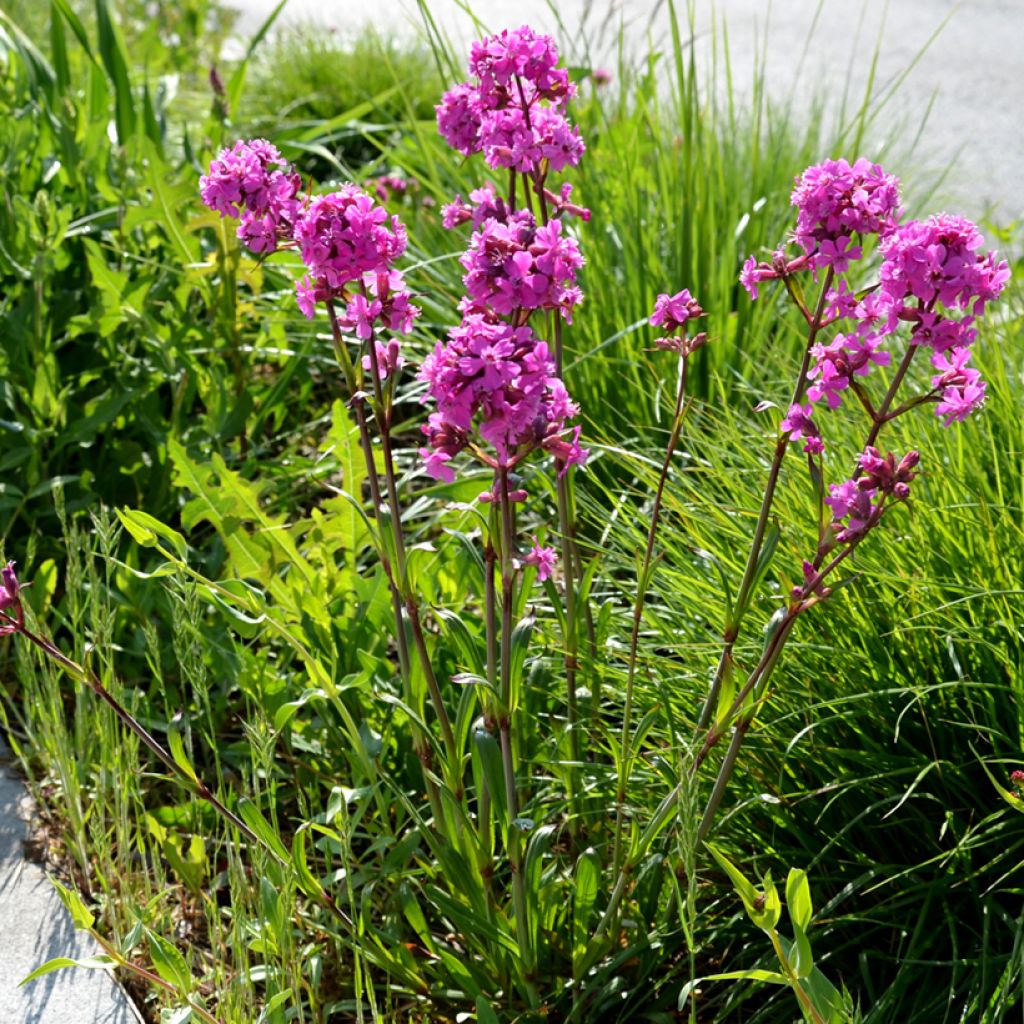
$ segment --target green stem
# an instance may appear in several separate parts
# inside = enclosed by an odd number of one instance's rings
[[[770,938],[780,963],[783,968],[795,995],[801,1006],[811,1018],[812,1024],[828,1024],[814,1006],[809,996],[803,989],[780,943],[777,931],[773,929],[770,934]]]
[[[659,523],[664,493],[673,457],[680,438],[684,419],[684,404],[687,376],[688,358],[683,355],[681,364],[671,433],[657,483],[644,555],[635,599],[627,669],[626,689],[620,742],[621,750],[618,781],[616,822],[612,864],[614,874],[621,865],[625,805],[631,768],[632,752],[631,721],[639,636]]]
[[[377,411],[378,428],[384,457],[384,471],[396,557],[398,584],[404,598],[419,658],[435,713],[439,721],[447,753],[450,780],[457,799],[461,799],[461,783],[458,778],[459,758],[453,729],[440,690],[426,643],[418,605],[411,590],[406,571],[406,555],[391,438],[392,410],[389,389],[386,403],[380,375],[375,340],[371,335],[368,345]]]
[[[383,501],[373,450],[372,436],[366,416],[365,401],[359,388],[356,370],[345,345],[333,303],[329,299],[326,304],[332,331],[332,339],[337,360],[345,378],[351,399],[350,403],[355,415],[366,469],[375,521],[379,525]],[[411,665],[403,611],[406,602],[381,537],[378,547],[381,564],[388,582],[395,626],[395,638],[405,699],[412,703]],[[428,739],[421,728],[413,722],[411,729],[413,746],[422,768],[425,786],[437,829],[446,830],[446,817],[437,784],[431,778],[433,756]],[[396,508],[393,504],[390,508],[393,530]],[[395,547],[397,557],[398,543]]]
[[[497,468],[498,495],[501,530],[500,556],[502,585],[500,667],[500,741],[508,812],[507,843],[512,879],[513,901],[518,945],[524,968],[525,987],[531,1008],[536,1009],[541,1003],[535,986],[533,950],[530,943],[523,872],[522,839],[517,821],[519,813],[512,731],[512,717],[515,711],[512,699],[512,646],[515,582],[513,555],[515,540],[507,466]]]
[[[697,727],[698,732],[706,727],[714,713],[724,676],[732,658],[732,653],[746,609],[781,468],[789,443],[789,432],[781,434],[777,442],[767,481],[749,554],[737,595],[732,621],[727,622],[723,638],[723,647],[710,690],[699,716]],[[830,267],[824,281],[814,315],[809,324],[807,341],[790,404],[797,404],[803,396],[810,364],[811,350],[821,329],[827,294],[835,276]]]

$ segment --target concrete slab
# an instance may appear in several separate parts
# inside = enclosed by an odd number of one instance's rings
[[[70,917],[41,869],[24,858],[23,845],[28,833],[26,822],[33,806],[24,787],[9,768],[6,749],[0,743],[0,1021],[4,1024],[138,1024],[142,1020],[128,997],[107,972],[67,968],[47,975],[20,989],[17,985],[27,974],[50,959],[61,956],[80,959],[99,953],[87,935],[75,931]]]

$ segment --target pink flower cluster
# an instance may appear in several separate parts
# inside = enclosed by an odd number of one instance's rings
[[[489,217],[472,236],[469,248],[459,260],[467,271],[462,280],[472,302],[491,307],[498,314],[509,315],[518,309],[556,309],[571,324],[572,310],[582,299],[582,292],[576,285],[576,273],[584,262],[578,244],[572,237],[563,235],[561,221],[553,219],[538,227],[532,213],[524,210],[510,215],[504,220]]]
[[[240,218],[238,236],[251,251],[261,253],[275,251],[279,242],[288,240],[299,207],[298,196],[301,181],[274,146],[265,140],[258,139],[247,142],[239,141],[232,147],[223,149],[211,163],[209,173],[200,177],[200,193],[204,204],[224,217]]]
[[[565,69],[558,68],[558,53],[552,39],[525,27],[500,33],[472,45],[469,68],[473,81],[450,89],[436,109],[439,130],[451,146],[465,155],[482,152],[491,168],[506,168],[523,174],[523,188],[531,188],[543,212],[540,225],[530,209],[516,209],[515,185],[504,198],[490,182],[470,193],[468,204],[459,196],[442,208],[443,225],[449,229],[471,221],[474,233],[461,260],[466,295],[460,304],[463,320],[422,364],[421,377],[428,385],[427,398],[437,404],[424,429],[428,445],[421,450],[429,475],[447,481],[455,479],[451,461],[467,446],[488,466],[510,468],[539,448],[553,456],[561,474],[588,457],[579,444],[580,429],[565,425],[578,411],[561,380],[547,343],[538,339],[527,323],[533,310],[558,311],[567,323],[583,297],[576,276],[584,261],[577,242],[564,230],[561,215],[589,218],[589,211],[571,202],[571,185],[565,184],[557,195],[544,184],[549,172],[579,163],[585,145],[565,118],[564,107],[575,91]],[[546,555],[534,554],[542,580],[551,572]],[[503,496],[492,491],[480,500],[501,500]],[[526,494],[518,488],[508,499],[518,500]],[[493,457],[476,442],[493,449]]]
[[[525,26],[515,30],[508,30],[473,44],[468,68],[475,81],[459,84],[447,92],[436,109],[438,128],[450,146],[467,156],[481,151],[491,168],[507,168],[529,174],[548,168],[558,171],[578,164],[586,148],[577,128],[569,123],[563,109],[575,91],[565,69],[558,68],[558,52],[552,39]]]
[[[984,402],[986,388],[977,371],[968,367],[968,350],[977,337],[975,323],[990,302],[998,298],[1009,277],[1009,266],[993,252],[983,252],[983,238],[974,224],[964,218],[943,214],[899,224],[899,184],[895,178],[862,159],[851,166],[841,159],[810,167],[798,180],[791,199],[799,210],[794,238],[805,252],[789,261],[783,249],[773,254],[770,263],[759,263],[751,255],[743,265],[739,281],[755,299],[761,282],[791,275],[803,270],[829,268],[835,281],[826,298],[824,327],[841,320],[853,321],[850,329],[814,346],[807,395],[813,404],[824,399],[832,410],[842,403],[842,394],[875,365],[889,365],[892,356],[883,347],[903,323],[910,327],[910,344],[929,348],[936,371],[927,399],[936,403],[936,412],[945,426],[964,419]],[[863,254],[854,240],[878,234],[881,258],[880,279],[877,288],[856,292],[843,277]]]
[[[564,439],[566,421],[579,412],[558,376],[546,343],[538,340],[528,326],[517,327],[482,314],[468,314],[460,326],[451,331],[446,345],[439,343],[419,371],[437,408],[424,428],[429,447],[421,450],[428,472],[437,479],[454,480],[454,473],[448,464],[457,452],[468,445],[472,430],[497,451],[498,465],[511,466],[535,448],[543,448],[553,454],[563,473],[571,465],[584,462],[588,453],[578,446],[578,427],[571,441]]]
[[[860,259],[861,248],[852,244],[853,236],[885,235],[895,227],[900,210],[899,181],[876,164],[860,158],[851,166],[845,159],[825,161],[809,168],[798,178],[790,200],[798,212],[794,237],[805,253],[812,255],[815,267],[833,266],[839,272],[847,270],[850,260]]]
[[[807,396],[813,404],[824,398],[831,409],[838,408],[842,403],[841,393],[850,387],[855,376],[866,376],[873,365],[890,365],[891,353],[880,349],[883,340],[880,336],[869,334],[865,336],[838,333],[830,344],[816,343],[812,348],[811,353],[814,363],[808,373],[808,379],[815,382],[807,390]]]
[[[785,433],[789,433],[789,440],[794,441],[804,440],[803,451],[812,454],[821,454],[824,450],[824,444],[818,427],[812,419],[813,408],[811,404],[802,405],[794,402],[790,407],[785,418],[781,422],[780,429]]]
[[[688,290],[685,289],[673,295],[662,293],[656,298],[654,310],[650,318],[651,325],[662,329],[665,334],[671,334],[680,330],[687,322],[705,316],[704,311]]]
[[[363,276],[360,290],[346,292],[347,300],[338,315],[338,324],[362,340],[370,339],[378,325],[397,333],[408,334],[420,310],[411,303],[409,293],[405,290],[403,275],[397,271],[368,273]],[[338,293],[325,285],[319,286],[310,283],[307,277],[297,284],[297,297],[300,308],[307,317],[313,318],[317,302],[333,299]]]
[[[407,241],[404,227],[397,216],[388,217],[386,210],[355,185],[348,184],[337,191],[311,199],[297,218],[294,235],[303,260],[316,280],[333,291],[368,274],[386,272],[394,261],[404,253]]]
[[[535,535],[533,541],[533,546],[523,560],[525,564],[537,567],[539,581],[543,582],[551,577],[557,562],[557,555],[553,548],[540,545]]]
[[[917,476],[914,471],[921,457],[917,451],[909,451],[898,463],[892,453],[882,456],[877,449],[868,446],[860,457],[860,475],[843,483],[830,485],[830,496],[825,498],[825,502],[832,510],[837,542],[844,543],[856,540],[880,520],[885,500],[904,501],[910,496],[909,483]]]
[[[210,173],[199,178],[203,202],[223,216],[242,217],[238,235],[254,252],[269,252],[284,244],[298,249],[309,273],[296,282],[297,304],[306,317],[313,318],[318,304],[337,300],[345,303],[338,323],[366,341],[378,325],[395,332],[408,333],[419,311],[411,302],[401,275],[392,266],[405,250],[407,242],[405,229],[398,216],[390,216],[370,195],[351,183],[334,192],[316,197],[299,196],[300,179],[274,146],[264,140],[251,140],[223,150],[211,164]],[[406,180],[386,176],[377,181],[377,188],[395,190],[406,187]]]
[[[965,218],[940,213],[922,221],[910,221],[894,230],[882,243],[881,291],[891,315],[896,318],[903,312],[907,300],[915,298],[922,307],[931,310],[938,304],[979,316],[983,314],[986,303],[997,299],[1010,276],[1007,261],[999,261],[994,252],[978,253],[984,239],[975,225]]]
[[[706,342],[707,336],[703,331],[690,338],[683,333],[686,323],[706,316],[705,312],[689,290],[685,289],[673,295],[662,293],[657,296],[654,309],[649,321],[652,326],[660,328],[662,333],[655,341],[658,348],[676,352],[683,356],[689,356]]]

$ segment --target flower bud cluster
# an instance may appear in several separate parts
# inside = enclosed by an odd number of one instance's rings
[[[892,452],[883,457],[876,448],[868,446],[859,458],[861,475],[830,487],[830,495],[824,500],[833,512],[833,527],[836,531],[836,540],[841,543],[848,543],[858,539],[880,520],[885,500],[906,501],[910,494],[910,483],[916,476],[915,470],[921,458],[918,451],[909,451],[898,463]]]

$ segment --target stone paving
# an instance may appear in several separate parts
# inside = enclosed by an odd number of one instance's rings
[[[69,968],[53,972],[19,989],[19,982],[36,967],[51,959],[62,956],[84,959],[98,952],[85,934],[75,931],[72,921],[42,869],[24,859],[24,843],[28,833],[26,822],[32,807],[27,791],[11,769],[6,750],[0,742],[0,1024],[139,1024],[140,1018],[132,1003],[107,972]]]

